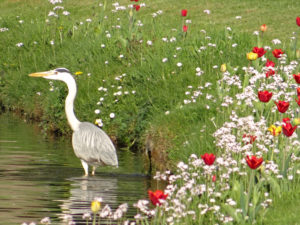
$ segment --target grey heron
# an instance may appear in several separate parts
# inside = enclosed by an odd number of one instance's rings
[[[42,77],[47,79],[63,81],[67,85],[68,89],[68,94],[65,101],[65,111],[68,122],[71,127],[73,131],[72,139],[72,143],[75,155],[80,159],[85,172],[86,177],[88,174],[88,169],[89,165],[93,167],[92,174],[93,176],[97,167],[101,165],[106,165],[118,167],[118,160],[115,148],[111,140],[108,136],[103,130],[91,123],[87,122],[80,122],[76,117],[74,113],[74,102],[77,92],[77,88],[75,80],[68,69],[64,68],[58,68],[53,70],[42,72],[38,72],[29,74],[29,76],[34,77]]]

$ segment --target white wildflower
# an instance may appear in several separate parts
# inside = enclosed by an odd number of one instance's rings
[[[70,15],[70,12],[66,11],[62,11],[64,12],[62,14],[66,16]]]
[[[209,15],[211,12],[211,11],[207,9],[203,11],[205,13]]]
[[[147,43],[147,45],[152,46],[152,44],[153,44],[151,40],[148,40]]]
[[[21,43],[17,43],[16,46],[19,47],[25,46],[24,45],[24,44],[20,42]]]

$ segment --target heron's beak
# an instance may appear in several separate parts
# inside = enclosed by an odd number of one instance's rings
[[[29,74],[30,77],[44,77],[49,76],[54,74],[54,72],[52,71],[46,71],[44,72],[38,72]]]

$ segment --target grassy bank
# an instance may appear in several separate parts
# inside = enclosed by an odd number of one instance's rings
[[[64,2],[64,9],[57,9],[54,14],[59,16],[48,16],[54,5],[40,1],[1,1],[1,27],[8,27],[9,31],[1,32],[1,103],[12,109],[20,109],[39,118],[44,129],[67,134],[70,130],[66,123],[63,107],[66,90],[63,84],[55,83],[50,84],[44,80],[33,80],[26,75],[32,72],[52,69],[58,67],[66,67],[74,73],[78,72],[77,80],[79,91],[76,102],[76,113],[80,119],[93,122],[97,119],[102,119],[104,129],[112,136],[117,137],[120,146],[143,145],[145,137],[150,136],[157,139],[172,152],[168,155],[175,161],[188,157],[190,152],[202,152],[212,140],[210,134],[215,130],[208,118],[216,117],[216,108],[220,103],[217,99],[207,102],[206,93],[214,95],[216,80],[220,78],[219,66],[225,62],[239,68],[248,63],[245,54],[257,43],[257,37],[252,34],[263,23],[268,24],[269,30],[264,36],[264,43],[270,46],[272,38],[282,39],[282,47],[286,47],[291,34],[295,27],[294,16],[290,10],[297,11],[292,1],[281,1],[270,9],[270,3],[255,1],[231,1],[227,4],[216,1],[206,1],[199,3],[191,1],[183,5],[177,1],[153,2],[145,2],[146,6],[137,11],[133,10],[124,10],[116,5],[107,4],[101,5],[90,0],[84,3]],[[188,93],[196,91],[199,86],[203,95],[196,97],[197,104],[185,104],[190,97]],[[192,139],[198,142],[192,149],[182,153],[182,145]],[[186,17],[182,17],[179,10],[193,6]],[[285,19],[285,26],[281,26],[278,22],[283,15],[290,17]],[[182,32],[182,23],[187,23],[189,32]],[[202,125],[207,127],[204,136],[200,131]],[[114,120],[109,117],[110,113],[116,113]],[[279,12],[284,8],[289,9],[288,13]],[[121,0],[120,6],[130,4]],[[165,116],[165,112],[171,112],[172,116]],[[95,114],[95,109],[100,109],[100,114]],[[67,11],[71,15],[64,15],[62,11]],[[272,19],[271,13],[276,15],[276,20]],[[164,137],[156,134],[169,133]],[[255,14],[249,9],[256,9]]]
[[[220,202],[224,203],[222,207],[236,221],[247,221],[252,223],[263,220],[266,211],[258,213],[262,206],[266,207],[267,191],[271,191],[271,197],[280,197],[279,191],[293,190],[288,182],[294,178],[297,184],[298,165],[292,156],[298,157],[297,135],[289,139],[282,135],[278,139],[267,131],[271,124],[279,126],[285,116],[292,120],[299,117],[299,109],[296,101],[295,83],[292,74],[299,72],[295,51],[298,47],[296,40],[298,28],[295,19],[300,8],[296,1],[280,1],[275,3],[271,1],[190,1],[183,3],[179,1],[139,1],[140,8],[131,8],[126,6],[136,3],[122,0],[118,3],[87,1],[83,2],[63,1],[63,9],[43,1],[2,1],[0,12],[0,46],[2,53],[0,57],[0,101],[6,108],[24,111],[27,115],[38,119],[44,129],[64,134],[70,133],[64,114],[64,99],[67,91],[64,84],[28,77],[28,73],[62,67],[70,69],[76,77],[79,92],[75,104],[77,116],[83,121],[97,122],[121,147],[131,147],[150,150],[158,168],[175,168],[178,161],[189,162],[191,153],[199,156],[207,152],[214,153],[223,158],[231,158],[230,170],[218,161],[217,171],[210,171],[205,178],[199,178],[198,182],[204,182],[216,191],[226,191]],[[249,199],[244,203],[244,191],[249,194],[250,182],[245,174],[250,173],[244,159],[250,152],[266,159],[265,168],[272,175],[259,182],[254,194],[254,210],[248,207]],[[272,90],[274,94],[273,100],[289,100],[290,107],[286,114],[279,113],[272,101],[264,106],[257,98],[257,92],[265,89]],[[246,56],[256,46],[266,49],[265,56],[249,62]],[[272,60],[277,65],[275,78],[266,79],[266,59]],[[226,206],[225,199],[231,197],[239,200],[238,206],[244,213],[236,215],[231,207]],[[205,179],[214,174],[224,175],[225,183],[216,185]],[[218,222],[224,218],[218,214],[217,219],[212,213],[207,217],[199,216],[199,220]],[[272,52],[276,49],[282,49],[285,54],[276,58]],[[280,172],[270,171],[268,165],[274,163]],[[194,210],[203,198],[188,205]],[[235,193],[225,190],[226,185],[235,188]],[[267,31],[260,31],[261,24],[267,24]],[[274,181],[279,172],[284,181]],[[227,180],[228,173],[234,177],[234,181]],[[181,9],[187,9],[187,16],[181,14]],[[235,145],[226,142],[225,134]],[[260,174],[252,175],[258,178],[264,173]],[[248,146],[255,141],[255,147]],[[202,166],[196,172],[203,171]],[[241,185],[236,181],[241,179]]]

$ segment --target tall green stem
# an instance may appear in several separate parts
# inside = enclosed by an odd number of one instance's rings
[[[248,190],[248,195],[245,208],[246,210],[247,216],[248,214],[249,204],[251,199],[253,184],[254,180],[255,170],[253,169],[252,168],[249,181]]]

